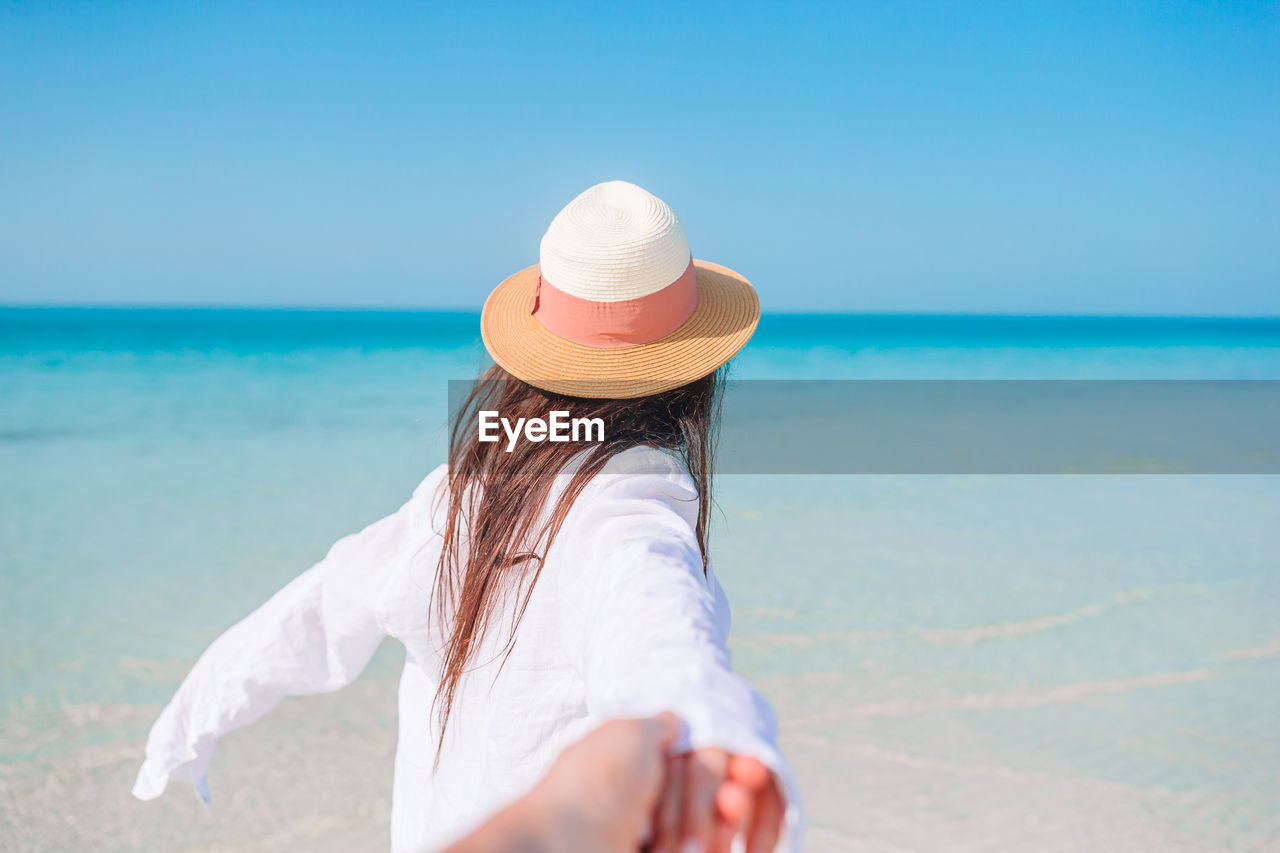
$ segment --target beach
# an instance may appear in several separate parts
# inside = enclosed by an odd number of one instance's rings
[[[734,666],[772,702],[806,802],[808,850],[1280,850],[1280,483],[1274,475],[740,475],[720,477],[710,543],[717,573],[732,603]],[[8,311],[0,312],[0,585],[0,837],[6,850],[386,850],[400,649],[388,640],[360,681],[338,694],[288,699],[262,721],[221,741],[210,773],[211,811],[178,784],[155,803],[129,796],[149,725],[201,650],[219,633],[324,554],[331,542],[396,509],[443,454],[446,386],[482,364],[472,315],[393,312]],[[1264,324],[933,318],[921,322],[769,317],[735,366],[736,378],[1280,379],[1280,326]]]

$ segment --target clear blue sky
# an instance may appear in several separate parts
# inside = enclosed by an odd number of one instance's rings
[[[1280,314],[1280,4],[1089,3],[639,4],[298,4],[256,3],[10,4],[0,5],[0,303],[259,304],[477,307],[498,279],[537,260],[538,239],[557,209],[601,179],[630,179],[668,200],[684,223],[696,256],[724,262],[754,279],[767,310],[1193,314]]]

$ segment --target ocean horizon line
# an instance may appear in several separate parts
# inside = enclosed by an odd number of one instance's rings
[[[0,303],[0,313],[99,313],[104,314],[134,312],[160,314],[355,314],[378,315],[423,315],[467,317],[480,317],[480,307],[449,307],[362,305],[225,304],[211,303],[176,304],[164,303]],[[865,320],[874,319],[934,319],[1086,321],[1223,322],[1270,325],[1280,325],[1280,314],[1165,314],[1157,313],[948,311],[762,310],[762,317],[796,320],[846,318]]]

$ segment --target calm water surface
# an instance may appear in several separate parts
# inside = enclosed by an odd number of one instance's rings
[[[1196,847],[1265,848],[1280,832],[1280,488],[1275,477],[931,477],[737,476],[720,481],[712,554],[735,609],[735,663],[777,706],[818,826],[840,837],[839,802],[897,803],[891,771],[863,778],[855,768],[933,762],[932,780],[992,767],[1061,785],[1116,786],[1166,833]],[[395,509],[442,456],[447,380],[470,378],[483,363],[476,315],[407,312],[7,309],[0,316],[0,723],[24,735],[0,739],[0,762],[36,761],[106,738],[141,736],[137,722],[79,727],[67,723],[66,709],[162,704],[209,640],[322,555],[334,540]],[[733,367],[738,378],[1280,378],[1280,321],[781,316],[768,318]],[[993,781],[958,799],[956,784],[929,792],[915,782],[911,793],[957,810],[992,808]],[[393,677],[398,655],[389,643],[371,667],[371,678]]]

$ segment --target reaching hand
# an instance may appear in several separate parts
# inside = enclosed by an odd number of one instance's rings
[[[744,836],[748,853],[770,853],[778,840],[784,809],[776,778],[757,759],[732,755],[720,749],[702,749],[673,756],[667,754],[679,734],[679,722],[672,714],[661,714],[653,718],[609,721],[563,751],[534,790],[491,818],[467,838],[450,847],[448,853],[634,853],[640,848],[667,853],[728,853],[736,835]]]
[[[557,850],[599,853],[634,853],[647,834],[652,811],[664,783],[664,756],[679,734],[679,721],[673,714],[665,713],[649,719],[609,721],[565,750],[553,764],[535,794],[543,797],[558,824],[560,841]]]

